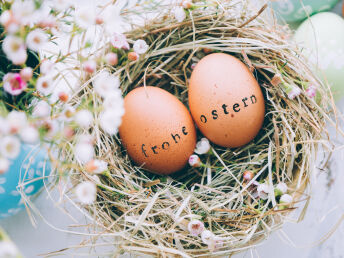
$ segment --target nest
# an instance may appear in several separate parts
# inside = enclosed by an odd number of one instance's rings
[[[314,162],[318,144],[326,140],[325,122],[331,109],[331,100],[328,88],[312,73],[294,45],[287,38],[290,33],[278,25],[269,23],[260,15],[265,7],[257,12],[250,11],[245,1],[223,1],[220,6],[194,9],[183,22],[179,23],[166,12],[144,26],[136,28],[126,33],[128,40],[144,39],[151,48],[136,61],[121,63],[115,67],[101,66],[120,77],[123,96],[136,87],[146,85],[160,87],[170,92],[187,106],[188,82],[192,71],[191,65],[210,51],[227,53],[240,59],[250,68],[261,87],[266,101],[266,117],[259,135],[250,143],[240,148],[228,149],[213,145],[210,153],[201,157],[205,167],[195,168],[188,167],[183,171],[167,177],[152,174],[137,166],[130,160],[118,137],[111,137],[103,132],[97,124],[90,132],[96,137],[97,157],[109,163],[110,171],[99,176],[97,202],[86,208],[90,211],[97,225],[101,227],[101,236],[117,237],[108,244],[114,246],[113,253],[128,252],[146,254],[154,256],[201,257],[228,255],[244,250],[260,241],[282,225],[290,211],[298,207],[306,195],[304,191],[308,184],[310,175],[315,167]],[[293,196],[293,204],[284,207],[278,204],[278,197],[272,194],[267,201],[253,197],[254,181],[266,182],[271,186],[284,181],[288,186],[288,193]],[[213,249],[204,244],[200,237],[193,237],[186,228],[191,219],[198,219],[204,222],[205,228],[210,230],[223,241],[223,245]],[[87,79],[70,103],[79,104],[85,99],[92,99],[94,107],[101,106],[102,99],[95,95],[92,86],[92,78]],[[305,88],[311,84],[316,87],[321,98],[312,99],[304,94]],[[90,176],[81,169],[76,169],[72,176],[76,184]],[[297,87],[303,92],[294,99],[287,98],[289,87]],[[254,171],[254,179],[248,182],[243,181],[244,171]],[[67,149],[61,155],[71,158],[70,163],[75,162]],[[100,49],[98,55],[104,55],[109,51],[109,47]],[[203,136],[198,132],[199,139]]]

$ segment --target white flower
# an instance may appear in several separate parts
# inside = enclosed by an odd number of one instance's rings
[[[287,94],[288,92],[288,98],[292,100],[293,99],[301,94],[301,89],[295,86],[293,86],[288,90]]]
[[[61,111],[61,116],[60,118],[64,121],[68,122],[72,121],[76,112],[75,108],[73,106],[69,105],[64,105],[64,108],[62,112]]]
[[[186,17],[186,14],[183,7],[181,6],[177,6],[179,7],[175,7],[174,10],[174,14],[175,18],[178,22],[182,22]]]
[[[26,49],[24,43],[22,39],[16,36],[8,35],[4,40],[2,46],[4,52],[9,60],[10,60],[16,65],[21,65],[25,63],[27,58],[27,54]]]
[[[87,60],[87,61],[83,63],[83,68],[85,72],[90,73],[90,74],[95,72],[96,70],[97,65],[95,61],[93,60]]]
[[[204,230],[201,234],[201,238],[204,244],[209,245],[214,245],[215,240],[215,236],[212,232],[208,230]]]
[[[48,117],[50,115],[51,111],[51,107],[46,101],[42,100],[41,100],[34,106],[32,115],[35,117],[43,118],[44,117]]]
[[[3,174],[8,171],[9,167],[10,167],[10,163],[8,159],[1,157],[0,158],[0,175]]]
[[[286,193],[288,189],[287,185],[283,182],[281,182],[277,184],[276,189],[277,190],[281,192],[283,194],[285,194]]]
[[[74,117],[75,122],[80,126],[87,129],[88,128],[90,127],[93,121],[93,116],[91,112],[88,110],[84,109],[77,112]]]
[[[5,137],[1,139],[0,149],[0,153],[6,158],[10,159],[14,159],[19,155],[20,149],[20,142],[17,137],[11,136],[5,136]]]
[[[264,183],[260,184],[259,184],[257,188],[258,195],[261,199],[265,200],[268,199],[268,194],[269,196],[270,189],[268,185]]]
[[[199,155],[192,155],[190,156],[188,161],[190,166],[193,167],[200,167],[202,163],[200,160],[201,159],[197,156]]]
[[[97,189],[96,185],[92,182],[88,181],[85,181],[76,186],[75,192],[77,197],[82,204],[84,204],[88,205],[94,203],[96,199],[97,193]]]
[[[93,25],[95,25],[96,17],[94,9],[86,5],[82,6],[78,6],[76,7],[75,16],[75,20],[76,22],[81,28],[86,29]]]
[[[42,47],[48,40],[48,36],[43,30],[39,29],[36,29],[28,33],[26,40],[26,45],[27,43],[28,48],[34,51],[38,52]]]
[[[3,12],[2,13],[0,17],[0,23],[5,27],[6,31],[10,34],[15,34],[19,29],[19,25],[17,21],[15,19],[11,11],[7,10]]]
[[[13,258],[20,257],[17,255],[19,255],[18,251],[16,247],[12,242],[6,240],[4,241],[0,241],[0,257],[3,258]]]
[[[102,160],[95,159],[90,161],[86,164],[85,168],[87,172],[92,173],[98,174],[103,172],[107,170],[108,170],[108,163]]]
[[[30,144],[34,144],[34,143],[38,142],[39,138],[39,133],[37,129],[35,127],[31,126],[28,126],[24,128],[20,131],[20,136],[23,141]]]
[[[121,117],[122,115],[115,110],[106,110],[100,114],[99,119],[100,125],[103,130],[107,133],[111,135],[113,135],[117,134],[119,126],[120,126],[122,121]]]
[[[105,55],[105,59],[106,63],[112,66],[114,66],[118,64],[118,55],[115,53],[111,53],[113,52],[109,53]]]
[[[123,116],[125,111],[124,108],[124,101],[120,90],[117,90],[112,94],[105,97],[103,104],[104,109],[111,110],[115,111],[116,112],[118,116],[122,117]]]
[[[27,83],[22,79],[20,74],[18,73],[7,73],[3,78],[3,86],[5,91],[14,96],[20,95],[27,87]]]
[[[203,154],[207,154],[205,153],[209,152],[210,148],[211,147],[208,139],[206,138],[202,138],[201,140],[197,142],[196,147],[194,151],[196,153],[200,155]]]
[[[6,135],[10,133],[10,126],[7,120],[4,118],[0,116],[0,136],[2,135]]]
[[[38,91],[42,94],[46,96],[52,93],[53,89],[53,83],[52,79],[48,76],[42,76],[37,79],[36,87],[37,91]]]
[[[41,125],[45,130],[46,134],[44,135],[46,139],[48,139],[50,140],[56,136],[61,130],[60,124],[56,121],[56,119],[53,120],[49,118],[50,119],[46,119],[42,121],[41,120]]]
[[[54,67],[54,63],[48,59],[45,59],[41,62],[40,69],[41,74],[46,74],[50,72],[51,72],[51,71]]]
[[[12,12],[15,17],[15,19],[21,23],[23,25],[28,25],[31,23],[32,23],[35,10],[35,5],[33,1],[31,0],[23,0],[25,1],[19,0],[15,0],[11,7]]]
[[[15,134],[17,133],[24,128],[27,124],[27,118],[25,113],[21,111],[12,110],[8,115],[6,119],[9,127],[10,133]]]
[[[23,80],[27,81],[31,80],[31,79],[33,75],[33,69],[30,67],[26,67],[24,68],[20,71],[20,75]]]
[[[128,50],[130,49],[129,43],[128,43],[125,35],[121,33],[114,33],[111,39],[111,43],[114,48],[120,49],[122,48]]]
[[[95,92],[101,96],[104,97],[111,95],[115,90],[119,88],[120,84],[120,81],[118,77],[110,74],[109,72],[105,71],[104,71],[100,73],[94,81],[93,84]]]
[[[80,163],[85,164],[94,158],[94,149],[92,144],[84,143],[78,143],[75,145],[74,152],[75,157]]]
[[[293,199],[291,195],[287,194],[283,194],[280,199],[280,203],[288,204],[292,203]]]
[[[140,55],[141,54],[142,54],[146,53],[149,48],[149,47],[145,41],[140,39],[134,42],[133,48],[136,53]]]
[[[202,222],[198,220],[194,220],[190,221],[188,225],[188,229],[190,233],[192,236],[196,236],[200,235],[203,231],[204,230],[204,226],[203,222]]]

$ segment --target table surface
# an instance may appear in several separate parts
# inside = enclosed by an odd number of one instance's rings
[[[334,153],[329,171],[320,172],[313,177],[312,196],[308,211],[305,218],[302,222],[298,223],[291,221],[286,223],[282,229],[274,233],[266,240],[256,247],[248,251],[235,255],[236,258],[243,257],[272,257],[287,258],[291,257],[306,258],[340,258],[344,257],[344,247],[343,243],[344,235],[344,223],[338,226],[336,224],[344,213],[344,188],[342,185],[344,181],[343,164],[344,151],[339,150]],[[76,229],[70,225],[82,224],[86,218],[75,208],[70,203],[66,208],[76,210],[72,212],[74,218],[67,216],[63,209],[63,205],[54,206],[54,202],[49,198],[53,198],[56,201],[60,197],[55,190],[50,197],[45,193],[41,194],[36,200],[35,205],[40,212],[42,217],[35,215],[35,227],[25,211],[22,212],[13,217],[0,221],[0,226],[4,228],[15,242],[26,258],[34,257],[63,249],[70,246],[78,245],[83,238],[83,236],[67,233]],[[333,138],[339,143],[343,144],[344,140],[339,138],[335,133],[333,129],[329,129]],[[322,242],[326,237],[329,231],[334,228],[338,228],[323,244]],[[337,103],[340,110],[344,111],[344,98]],[[84,256],[89,257],[88,250],[79,250],[75,253],[84,253]],[[341,9],[341,2],[334,8],[335,12],[340,13]],[[70,252],[63,257],[72,257],[73,253]],[[122,257],[132,257],[127,254]]]

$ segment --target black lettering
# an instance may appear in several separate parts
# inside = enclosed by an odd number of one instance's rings
[[[179,142],[175,139],[178,138],[180,141],[180,137],[179,134],[174,134],[176,135],[171,134],[172,137],[176,144],[177,143]]]
[[[186,131],[186,127],[184,126],[183,125],[182,130],[183,134],[186,135],[189,133],[187,132]]]
[[[146,155],[146,150],[144,149],[145,143],[144,145],[143,143],[141,148],[143,153],[145,157],[148,157],[147,153]]]
[[[242,98],[242,102],[244,103],[244,107],[247,107],[248,106],[245,101],[249,100],[248,99],[246,96],[243,100]]]
[[[217,110],[213,110],[212,113],[214,121],[215,120],[218,118]]]
[[[162,149],[167,150],[165,149],[169,148],[170,145],[169,142],[164,142],[162,145]],[[164,146],[167,145],[167,147]]]
[[[255,95],[253,95],[250,97],[252,104],[253,104],[257,103],[257,99]]]
[[[155,146],[150,148],[152,149],[154,154],[158,154],[159,153],[154,150],[157,149],[157,146]]]
[[[229,107],[225,104],[223,104],[222,107],[224,111],[225,114],[229,114],[228,110],[227,112],[227,107]]]
[[[202,114],[200,118],[201,122],[206,123],[207,123],[207,118],[203,115]]]
[[[239,104],[237,103],[233,105],[233,108],[234,112],[239,112],[240,111]]]

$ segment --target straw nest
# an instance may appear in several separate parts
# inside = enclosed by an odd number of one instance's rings
[[[137,86],[150,85],[166,89],[187,105],[188,82],[191,72],[191,64],[206,55],[204,49],[231,54],[242,60],[251,70],[261,86],[266,102],[266,116],[263,127],[254,141],[240,148],[228,149],[212,145],[212,153],[201,157],[207,167],[197,168],[188,167],[183,171],[167,177],[154,175],[133,164],[118,138],[107,135],[97,125],[89,132],[96,137],[97,156],[109,163],[110,171],[99,176],[97,202],[85,208],[90,211],[100,230],[102,236],[113,236],[116,240],[108,242],[110,246],[115,246],[113,253],[130,252],[164,257],[169,256],[183,257],[228,255],[247,249],[281,226],[289,212],[297,207],[302,210],[300,201],[307,199],[304,190],[315,167],[314,161],[318,143],[326,141],[324,123],[331,109],[329,91],[309,69],[296,48],[288,39],[289,32],[278,25],[266,21],[261,15],[265,7],[257,12],[250,11],[245,1],[222,1],[220,6],[204,8],[195,8],[182,23],[177,23],[174,18],[166,12],[144,26],[126,32],[128,40],[144,39],[150,47],[148,52],[133,62],[122,61],[115,67],[102,66],[121,78],[121,88],[124,96]],[[279,205],[279,197],[272,194],[265,200],[254,197],[254,181],[265,182],[272,187],[281,181],[287,183],[289,194],[293,196],[293,203],[287,207]],[[211,248],[204,244],[201,238],[192,236],[186,228],[191,219],[198,219],[204,222],[205,227],[223,241],[223,245]],[[86,99],[92,99],[92,104],[96,107],[101,105],[102,100],[93,93],[92,78],[86,78],[84,85],[70,102],[77,104]],[[305,89],[311,84],[317,87],[319,96],[316,100],[306,96]],[[85,171],[76,169],[73,177],[75,184],[90,177]],[[294,99],[289,99],[287,94],[289,87],[297,87],[303,92]],[[243,181],[243,171],[254,171],[254,179],[248,182]],[[104,55],[109,51],[110,47],[100,49],[98,55]],[[66,149],[61,155],[73,158]]]

